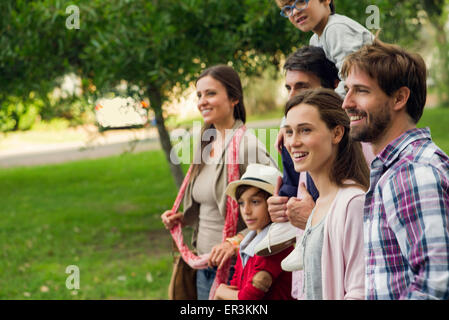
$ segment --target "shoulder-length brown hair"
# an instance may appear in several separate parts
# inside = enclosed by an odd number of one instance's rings
[[[349,135],[350,127],[350,120],[346,113],[342,108],[343,99],[334,91],[329,89],[318,88],[320,89],[306,90],[291,98],[287,103],[285,109],[285,116],[294,107],[303,104],[307,104],[316,107],[320,115],[321,120],[325,122],[327,127],[331,130],[338,126],[344,127],[344,134],[338,146],[337,155],[330,173],[330,180],[335,183],[340,187],[344,187],[344,181],[349,179],[354,181],[366,190],[369,186],[369,169],[363,153],[361,143],[353,140]]]
[[[202,78],[209,76],[218,81],[225,87],[227,95],[230,100],[237,100],[238,102],[234,107],[233,115],[235,120],[241,120],[244,124],[246,121],[246,112],[243,95],[243,90],[240,78],[237,72],[232,67],[225,65],[217,65],[206,69],[202,72],[196,81],[196,83]],[[215,136],[211,135],[209,140],[203,141],[203,136],[207,129],[215,130],[213,124],[203,125],[199,142],[201,144],[199,151],[202,156],[204,148],[214,140]],[[194,164],[191,175],[190,182],[198,175],[204,164],[202,157],[200,155],[200,163]]]

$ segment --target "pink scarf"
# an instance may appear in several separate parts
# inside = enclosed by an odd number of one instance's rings
[[[179,223],[170,230],[172,236],[184,261],[195,269],[205,269],[209,258],[209,254],[204,254],[200,256],[195,255],[183,241],[182,228]],[[246,126],[241,126],[235,133],[229,145],[227,165],[227,182],[229,183],[240,178],[238,157],[240,140],[241,140],[246,130]],[[226,206],[226,215],[224,227],[222,235],[222,242],[226,241],[226,238],[234,236],[237,230],[237,225],[239,214],[238,203],[227,195]],[[227,283],[230,269],[230,259],[221,268],[217,270],[216,276],[210,291],[209,299],[213,299],[216,290],[221,283]],[[184,179],[173,206],[172,212],[176,213],[184,196],[185,190],[189,182],[193,165],[191,165]]]

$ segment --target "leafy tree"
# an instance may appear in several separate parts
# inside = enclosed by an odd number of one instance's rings
[[[0,23],[0,110],[4,110],[6,98],[12,96],[28,99],[31,93],[45,100],[48,92],[52,90],[60,77],[71,71],[82,78],[83,92],[86,96],[97,97],[107,92],[116,91],[117,85],[124,80],[128,85],[126,94],[149,100],[151,108],[154,112],[161,143],[177,185],[181,184],[183,176],[180,166],[172,163],[169,159],[171,144],[164,122],[163,104],[169,102],[175,87],[187,88],[205,67],[219,63],[230,63],[243,75],[259,74],[269,65],[279,65],[283,58],[293,50],[307,43],[312,34],[303,34],[292,26],[288,20],[281,17],[274,1],[246,0],[83,0],[73,1],[61,0],[23,1],[3,0],[0,5],[2,16]],[[345,14],[364,24],[367,17],[366,7],[372,4],[379,5],[383,40],[404,43],[413,39],[420,25],[402,22],[412,20],[417,15],[410,1],[401,0],[394,2],[380,0],[360,1],[341,0],[336,2],[338,13]],[[80,29],[68,29],[66,8],[73,4],[79,7]]]

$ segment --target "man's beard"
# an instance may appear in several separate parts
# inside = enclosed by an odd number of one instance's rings
[[[365,114],[366,118],[367,125],[362,127],[351,127],[350,134],[353,139],[357,141],[366,142],[374,142],[380,139],[384,134],[386,130],[389,126],[391,121],[390,108],[386,102],[376,113],[371,113]]]

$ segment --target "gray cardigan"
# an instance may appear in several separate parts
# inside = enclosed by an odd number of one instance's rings
[[[246,170],[248,164],[254,162],[276,167],[278,166],[269,154],[264,146],[251,131],[247,130],[240,143],[239,150],[239,165],[240,177]],[[226,136],[225,146],[226,146],[216,167],[216,173],[215,177],[211,178],[211,186],[213,186],[213,193],[220,213],[225,219],[226,215],[226,199],[225,190],[227,186],[227,165],[225,165],[225,160],[228,156],[228,148],[233,135]],[[194,231],[192,239],[192,246],[196,249],[196,244],[199,221],[199,204],[193,200],[192,194],[193,184],[195,180],[187,185],[183,200],[184,214],[184,224],[189,225],[194,227]],[[243,219],[239,216],[237,231],[246,234],[247,230],[243,231],[246,227]],[[194,157],[196,162],[201,155],[200,148],[201,143],[198,143]],[[244,124],[241,120],[237,120],[232,128],[234,132]]]

